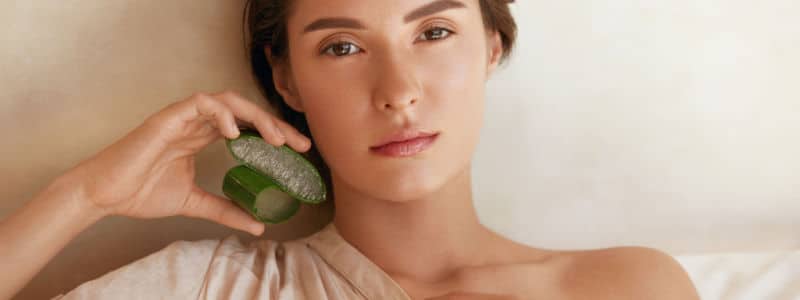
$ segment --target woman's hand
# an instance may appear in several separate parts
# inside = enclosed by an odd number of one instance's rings
[[[195,185],[194,155],[203,148],[223,136],[234,139],[238,134],[236,119],[249,123],[272,145],[286,144],[303,153],[310,148],[310,141],[289,125],[271,115],[253,103],[231,92],[210,95],[196,94],[184,100],[171,104],[149,117],[139,126],[89,159],[83,161],[55,179],[22,207],[0,221],[0,271],[15,275],[7,278],[0,286],[0,299],[11,298],[54,256],[70,241],[87,227],[107,215],[122,215],[141,218],[151,218],[178,215],[205,218],[238,229],[261,235],[265,226],[239,208],[231,201],[207,192]]]
[[[177,215],[203,218],[257,235],[263,234],[264,226],[229,200],[206,191],[195,185],[195,154],[208,145],[222,137],[235,138],[239,135],[237,119],[258,130],[267,142],[277,146],[286,143],[298,152],[306,152],[310,147],[310,140],[290,125],[275,117],[253,103],[232,92],[225,92],[216,94],[195,94],[184,100],[173,103],[147,118],[144,122],[121,139],[76,166],[65,175],[70,176],[80,189],[79,194],[93,207],[108,215],[120,215],[141,218],[153,218]]]

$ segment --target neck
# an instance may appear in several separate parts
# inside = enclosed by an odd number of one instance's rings
[[[485,252],[477,245],[487,245],[493,234],[479,222],[472,202],[470,167],[466,168],[438,190],[418,199],[400,202],[389,199],[376,199],[359,192],[333,176],[334,188],[334,198],[336,203],[334,223],[342,237],[390,275],[434,281],[445,277],[455,269],[481,262],[480,255]]]

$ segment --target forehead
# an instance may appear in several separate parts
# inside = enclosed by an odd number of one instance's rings
[[[302,33],[306,26],[317,20],[324,18],[340,17],[356,19],[367,25],[394,24],[401,24],[407,21],[415,15],[421,15],[426,9],[428,12],[450,8],[446,10],[473,10],[479,13],[479,5],[478,0],[293,0],[291,12],[288,19],[288,31],[298,33]]]

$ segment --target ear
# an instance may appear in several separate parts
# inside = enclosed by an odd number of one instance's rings
[[[296,86],[293,77],[291,73],[291,69],[287,61],[283,60],[277,60],[272,57],[270,49],[265,47],[264,52],[272,69],[273,83],[277,91],[291,108],[299,112],[304,112],[303,107],[298,95]]]
[[[498,65],[502,56],[503,52],[503,48],[501,36],[498,30],[493,30],[489,35],[487,42],[487,50],[488,55],[487,64],[487,79],[491,75]]]

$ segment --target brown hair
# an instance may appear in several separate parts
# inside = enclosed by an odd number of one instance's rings
[[[319,170],[328,189],[328,198],[332,198],[332,185],[330,171],[316,148],[304,114],[294,110],[286,104],[274,85],[271,67],[264,51],[265,47],[269,47],[272,57],[277,60],[288,59],[288,44],[287,21],[290,10],[290,0],[248,0],[245,5],[243,23],[243,32],[245,36],[245,46],[251,66],[251,71],[257,82],[260,90],[272,108],[286,121],[312,140],[312,146],[310,150],[302,154],[313,163]],[[499,32],[504,50],[501,59],[501,63],[506,61],[515,43],[517,27],[508,5],[515,0],[479,0],[484,26],[487,30]]]

